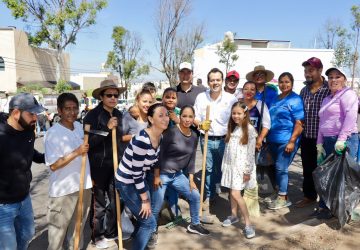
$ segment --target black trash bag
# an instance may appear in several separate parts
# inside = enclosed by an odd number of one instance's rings
[[[352,212],[358,204],[360,199],[360,168],[359,166],[346,151],[341,156],[336,153],[333,153],[327,157],[323,163],[313,171],[313,177],[316,190],[319,195],[324,201],[326,205],[334,216],[338,218],[339,222],[342,228],[348,220]]]

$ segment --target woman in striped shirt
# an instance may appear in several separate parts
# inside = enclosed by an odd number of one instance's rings
[[[162,136],[162,132],[168,127],[169,119],[166,108],[161,103],[157,103],[149,107],[148,114],[148,128],[141,130],[138,135],[132,138],[124,154],[116,174],[116,188],[119,190],[121,198],[137,219],[137,223],[134,234],[133,244],[132,249],[145,249],[151,234],[156,230],[156,221],[151,211],[151,205],[148,185],[145,179],[147,171],[153,168],[157,163],[160,150],[160,144]]]

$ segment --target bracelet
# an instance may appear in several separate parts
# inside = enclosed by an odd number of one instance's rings
[[[144,199],[146,200],[142,200],[142,204],[148,203],[149,201],[149,199]]]

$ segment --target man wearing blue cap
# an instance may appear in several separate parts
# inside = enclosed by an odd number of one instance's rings
[[[0,249],[14,249],[23,250],[27,249],[30,241],[34,234],[34,216],[29,192],[32,175],[30,168],[33,161],[39,163],[44,163],[44,154],[37,152],[34,148],[35,135],[34,131],[37,117],[36,115],[45,110],[30,93],[22,93],[13,97],[9,104],[9,117],[3,113],[0,114]]]

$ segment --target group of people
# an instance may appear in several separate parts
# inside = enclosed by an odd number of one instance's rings
[[[100,101],[99,105],[86,114],[83,123],[90,125],[89,142],[84,142],[84,129],[77,119],[79,111],[79,102],[72,93],[63,93],[56,99],[60,121],[48,130],[44,138],[45,155],[34,150],[36,115],[44,110],[31,94],[23,93],[12,98],[9,105],[9,115],[1,114],[0,126],[0,249],[26,249],[34,233],[34,221],[30,196],[31,168],[32,161],[46,164],[49,168],[48,238],[49,244],[48,249],[73,249],[77,206],[79,206],[79,188],[82,157],[86,157],[83,200],[82,231],[89,213],[92,241],[98,249],[108,248],[108,242],[117,238],[115,196],[119,194],[123,205],[135,219],[135,229],[132,235],[133,249],[153,248],[157,242],[159,214],[165,199],[173,212],[178,215],[177,201],[180,196],[189,202],[191,221],[187,228],[188,232],[206,236],[211,233],[201,224],[200,203],[206,211],[211,206],[216,206],[217,196],[225,188],[229,189],[230,214],[221,224],[226,227],[238,222],[240,210],[245,226],[243,231],[246,238],[253,238],[256,234],[241,192],[245,189],[253,189],[257,187],[256,163],[259,152],[267,150],[272,157],[275,180],[274,185],[275,193],[264,199],[269,209],[282,209],[292,204],[288,196],[288,168],[300,146],[303,166],[303,188],[304,198],[294,204],[301,208],[314,202],[318,199],[311,172],[333,151],[341,154],[347,147],[352,158],[357,159],[359,139],[356,120],[359,106],[357,94],[346,86],[346,75],[338,68],[326,69],[327,80],[322,76],[323,66],[320,59],[313,57],[303,63],[305,80],[300,96],[293,91],[294,79],[291,73],[285,72],[278,77],[278,87],[267,83],[273,80],[275,74],[260,64],[246,75],[246,81],[242,88],[238,87],[240,76],[234,69],[225,75],[217,68],[211,69],[207,76],[208,87],[193,85],[192,65],[186,61],[179,66],[179,83],[176,88],[167,88],[159,101],[155,85],[147,82],[137,94],[134,106],[124,113],[115,108],[119,97],[126,89],[119,87],[111,80],[103,80],[91,95]],[[203,153],[207,147],[204,200],[200,200],[200,187],[195,184],[195,161],[198,142]],[[331,213],[320,197],[319,208],[311,215],[321,219],[332,218]],[[116,130],[117,153],[120,165],[114,173],[112,130]]]

